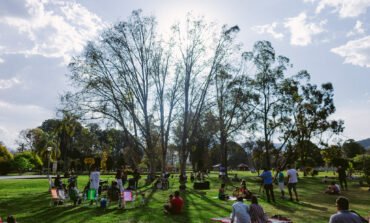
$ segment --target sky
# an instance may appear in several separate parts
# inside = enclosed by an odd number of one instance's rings
[[[142,9],[144,15],[152,15],[157,18],[159,33],[165,33],[174,22],[183,20],[187,13],[204,16],[207,20],[231,26],[238,25],[240,29],[238,40],[242,43],[245,51],[250,51],[257,40],[267,40],[271,42],[277,53],[289,57],[294,66],[288,73],[293,74],[299,70],[305,69],[310,73],[312,82],[318,85],[325,82],[331,82],[334,86],[334,99],[337,110],[332,118],[345,120],[344,139],[351,138],[358,140],[370,138],[370,0],[257,0],[149,0],[81,0],[77,1],[57,0],[1,0],[0,5],[0,140],[8,147],[14,150],[21,130],[38,127],[45,119],[55,118],[60,96],[72,89],[66,75],[69,71],[67,66],[72,57],[81,53],[87,41],[96,39],[101,31],[112,24],[127,19],[133,10]]]

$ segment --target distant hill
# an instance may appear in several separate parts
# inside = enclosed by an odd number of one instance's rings
[[[370,138],[366,139],[358,141],[356,142],[358,143],[364,147],[364,148],[369,149],[370,149]]]

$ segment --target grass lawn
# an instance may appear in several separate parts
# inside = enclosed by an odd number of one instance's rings
[[[17,222],[90,222],[156,222],[160,223],[181,222],[210,222],[209,218],[230,216],[232,201],[221,201],[216,198],[220,184],[215,173],[211,173],[209,180],[211,184],[211,190],[193,190],[190,181],[187,185],[187,191],[181,195],[185,201],[184,213],[179,216],[164,215],[162,209],[163,204],[167,201],[168,195],[178,188],[177,178],[171,179],[171,187],[168,191],[154,190],[148,187],[140,188],[145,191],[148,203],[145,207],[135,207],[131,205],[125,210],[117,209],[117,203],[111,203],[106,210],[100,209],[94,205],[90,206],[86,201],[81,205],[75,207],[70,203],[59,207],[49,206],[50,196],[48,190],[48,183],[46,179],[34,179],[0,180],[0,216],[4,219],[9,214],[15,215]],[[268,204],[262,194],[259,200],[265,211],[270,215],[279,214],[290,217],[294,222],[309,223],[328,222],[329,216],[336,211],[335,202],[336,196],[323,194],[326,187],[321,181],[323,175],[329,175],[323,172],[317,177],[300,177],[298,185],[298,192],[301,198],[299,203],[279,199],[280,193],[276,185],[274,189],[277,204]],[[370,216],[370,194],[367,187],[360,187],[357,182],[349,182],[349,190],[341,193],[350,199],[350,208],[356,211],[365,217]],[[257,194],[259,190],[258,176],[249,172],[237,172],[238,176],[246,179],[248,189]],[[88,179],[88,176],[79,176],[78,185],[81,192]],[[102,179],[114,180],[114,176],[103,175]],[[230,195],[233,187],[229,184],[227,188]],[[237,187],[237,183],[232,183]]]

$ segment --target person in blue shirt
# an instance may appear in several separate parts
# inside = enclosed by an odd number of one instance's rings
[[[270,195],[271,197],[273,202],[275,202],[275,199],[273,189],[273,179],[272,174],[270,170],[266,168],[264,168],[264,172],[259,176],[262,178],[265,191],[266,191],[267,199],[268,202],[270,202]]]

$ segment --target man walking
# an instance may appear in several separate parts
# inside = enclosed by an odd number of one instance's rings
[[[293,189],[297,203],[299,201],[297,192],[296,187],[296,186],[298,182],[298,173],[296,169],[290,167],[292,166],[288,165],[287,168],[288,184],[288,188],[291,202],[292,200],[293,202],[292,193],[292,189]]]

